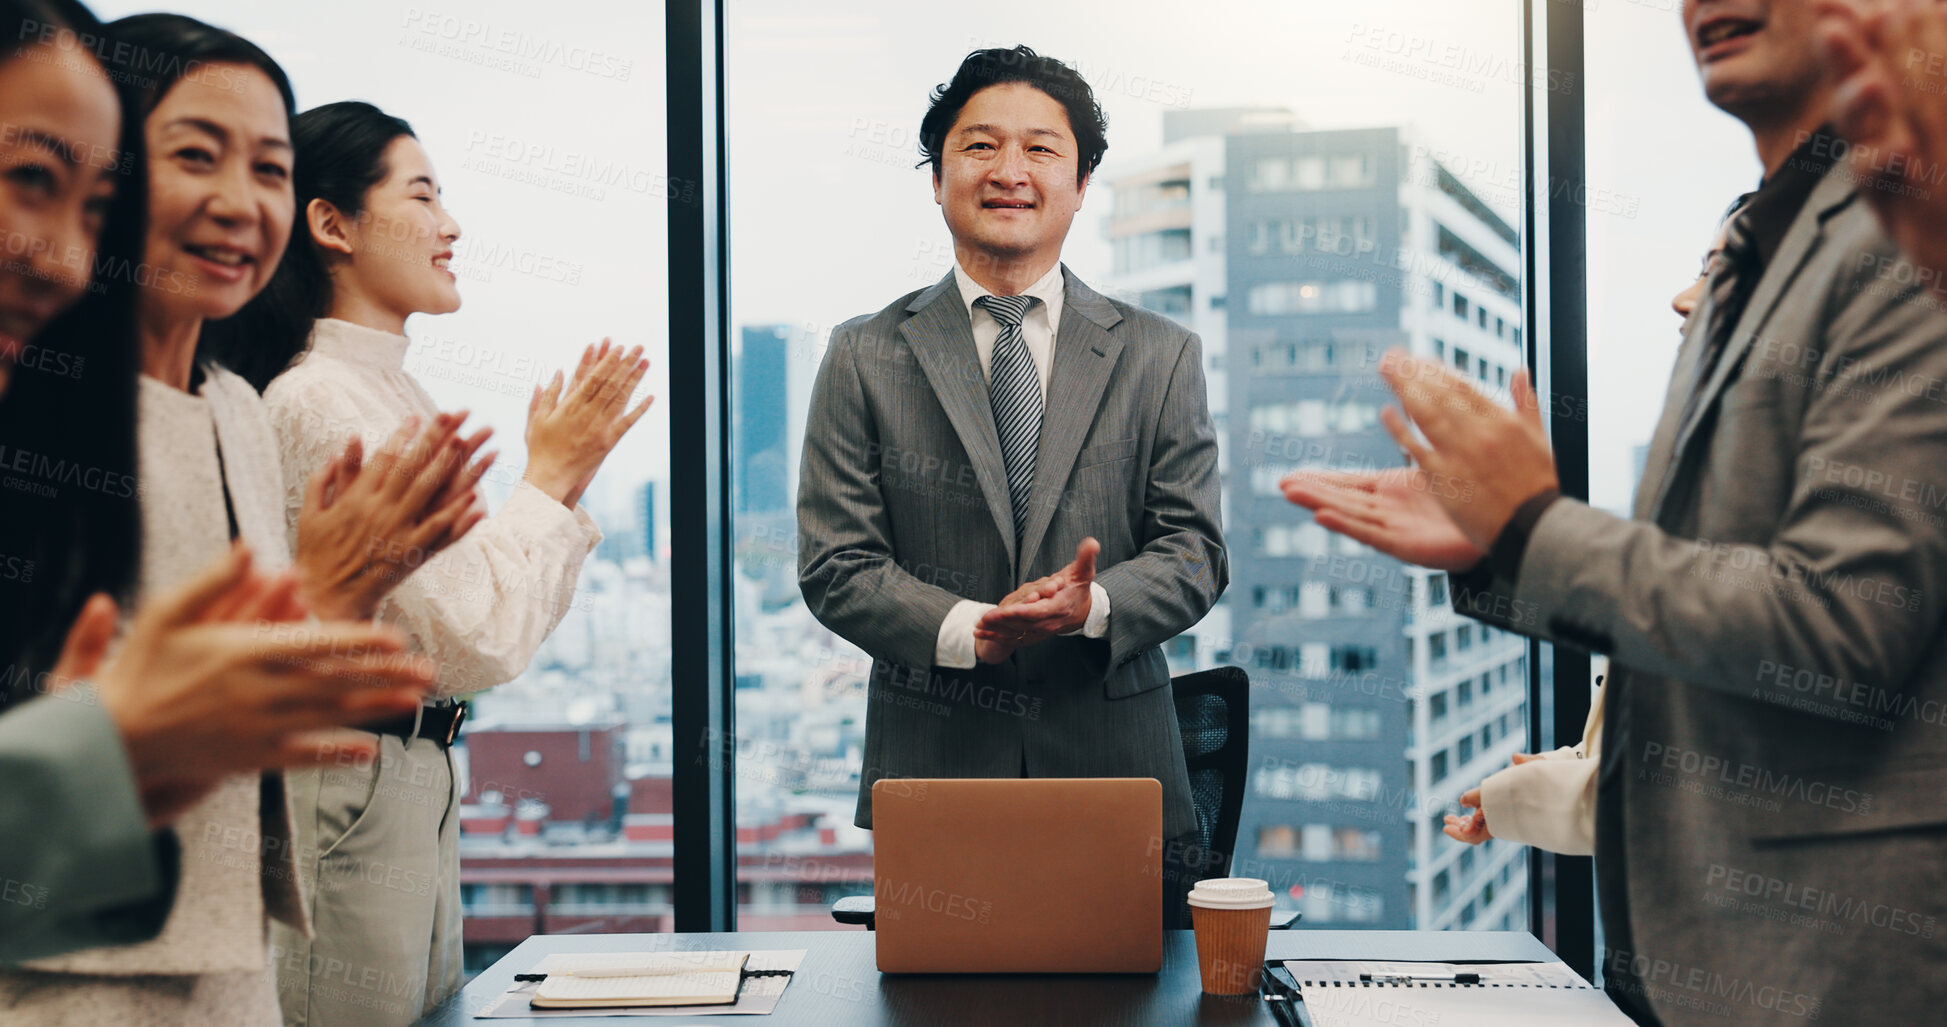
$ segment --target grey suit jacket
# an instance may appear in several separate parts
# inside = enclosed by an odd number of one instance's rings
[[[174,901],[179,854],[174,833],[148,829],[122,742],[111,718],[86,689],[28,701],[0,716],[0,880],[0,964],[106,945],[130,944],[153,938],[162,928]]]
[[[1619,1000],[1651,1007],[1664,1024],[1789,1024],[1938,1022],[1947,985],[1947,697],[1947,653],[1940,626],[1947,607],[1947,317],[1839,173],[1818,184],[1759,282],[1690,425],[1677,423],[1703,341],[1701,322],[1685,338],[1639,491],[1635,519],[1626,521],[1573,501],[1557,501],[1538,521],[1515,580],[1454,598],[1456,608],[1530,634],[1611,654],[1596,827],[1596,862],[1608,952],[1601,966]]]
[[[1040,440],[1030,520],[1018,553],[1000,447],[966,309],[951,273],[934,285],[836,328],[814,388],[805,438],[798,503],[801,587],[809,608],[822,623],[873,656],[858,825],[871,827],[870,787],[881,777],[1018,777],[1024,764],[1032,777],[1154,777],[1163,784],[1165,833],[1172,838],[1196,828],[1162,644],[1200,620],[1229,580],[1220,528],[1217,450],[1195,334],[1154,313],[1106,299],[1064,270],[1065,292]],[[1059,571],[1091,534],[1102,543],[1097,580],[1111,600],[1107,635],[1103,638],[1061,637],[1018,651],[1008,662],[962,670],[933,667],[941,622],[960,599],[997,602],[1021,583]]]

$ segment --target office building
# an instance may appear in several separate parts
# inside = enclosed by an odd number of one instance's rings
[[[1113,292],[1184,322],[1201,336],[1223,457],[1231,582],[1218,641],[1210,618],[1198,628],[1198,649],[1221,646],[1213,662],[1243,665],[1253,676],[1251,778],[1233,871],[1268,878],[1316,923],[1423,929],[1518,927],[1526,922],[1523,850],[1497,842],[1475,849],[1447,840],[1440,825],[1460,795],[1525,747],[1527,646],[1514,637],[1452,614],[1444,576],[1411,568],[1323,530],[1281,496],[1279,478],[1299,467],[1374,469],[1402,462],[1377,416],[1392,397],[1377,374],[1378,357],[1391,346],[1439,359],[1502,396],[1522,358],[1517,236],[1510,225],[1401,128],[1311,131],[1285,109],[1166,111],[1161,149],[1118,166],[1107,227],[1115,253]]]
[[[786,510],[792,505],[786,491],[787,385],[788,350],[793,331],[787,325],[744,326],[741,334],[742,350],[734,366],[736,405],[734,446],[736,510],[737,514],[761,514]]]

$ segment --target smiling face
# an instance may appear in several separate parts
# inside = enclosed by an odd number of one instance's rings
[[[933,190],[964,263],[967,256],[1003,265],[1025,264],[1050,268],[1060,257],[1061,246],[1084,197],[1087,181],[1078,181],[1079,151],[1064,106],[1046,93],[1026,83],[1007,83],[986,88],[971,96],[944,138]]]
[[[144,251],[149,271],[169,287],[145,290],[142,301],[144,312],[156,311],[169,321],[225,318],[235,313],[268,283],[289,238],[294,206],[291,175],[293,157],[287,115],[278,87],[259,69],[245,65],[223,65],[177,82],[148,116],[144,130],[150,157],[150,222]]]
[[[1714,105],[1749,123],[1763,119],[1795,116],[1814,101],[1823,81],[1823,70],[1814,35],[1814,14],[1809,0],[1683,0],[1683,23],[1707,97]]]
[[[90,280],[98,238],[118,181],[120,109],[112,86],[96,62],[42,44],[0,63],[0,392],[4,390],[23,348],[56,316],[82,297]]]
[[[413,137],[401,135],[388,144],[383,157],[386,176],[365,194],[365,210],[354,218],[338,220],[342,227],[336,237],[320,231],[318,207],[324,202],[313,200],[312,231],[320,245],[340,256],[332,261],[335,304],[381,311],[401,323],[412,313],[442,314],[460,309],[461,301],[454,274],[447,268],[461,227],[443,208],[437,178],[421,143]]]

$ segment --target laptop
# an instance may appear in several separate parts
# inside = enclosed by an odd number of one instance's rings
[[[1162,962],[1162,789],[1154,778],[1105,779],[882,779],[873,786],[875,919],[878,969],[885,973],[1156,973]]]

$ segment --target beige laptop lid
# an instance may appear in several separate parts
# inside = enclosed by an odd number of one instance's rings
[[[882,972],[979,973],[1157,972],[1162,960],[1162,790],[1154,778],[1107,779],[881,779],[873,787],[874,875],[878,969]]]

